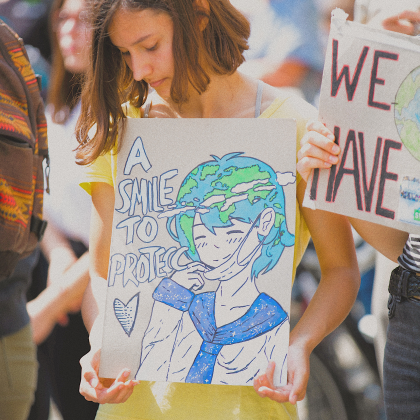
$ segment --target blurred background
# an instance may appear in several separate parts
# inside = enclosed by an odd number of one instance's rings
[[[386,305],[387,296],[386,285],[374,289],[376,253],[355,234],[355,240],[362,281],[357,301],[345,322],[316,348],[311,359],[311,373],[306,398],[298,404],[301,420],[369,420],[384,419],[382,402],[381,371],[382,356],[387,318]],[[282,89],[290,89],[317,107],[326,43],[328,35],[331,11],[337,7],[346,11],[351,21],[359,12],[353,0],[231,0],[232,4],[244,13],[251,23],[250,49],[246,53],[247,60],[241,70]],[[42,76],[42,91],[45,99],[51,78],[51,34],[48,23],[53,0],[0,0],[0,17],[23,38],[35,72]],[[310,246],[299,268],[292,293],[291,322],[295,324],[305,309],[314,293],[320,278],[319,266],[314,248]],[[62,420],[61,415],[52,398],[49,420]],[[34,416],[34,420],[44,420]]]

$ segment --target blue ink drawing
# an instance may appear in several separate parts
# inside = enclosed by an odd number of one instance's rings
[[[127,304],[124,304],[120,299],[116,298],[113,303],[115,315],[126,334],[130,337],[130,335],[133,330],[135,323],[137,315],[139,300],[139,293],[131,298]]]
[[[260,292],[257,286],[257,277],[272,270],[277,264],[285,248],[294,246],[294,235],[288,231],[285,211],[286,201],[283,187],[295,183],[295,176],[289,172],[276,172],[266,163],[239,153],[232,153],[219,158],[213,156],[214,160],[200,164],[187,175],[179,189],[175,208],[162,212],[157,218],[167,218],[167,229],[170,236],[184,248],[191,262],[162,280],[155,289],[153,295],[154,302],[150,321],[143,339],[140,366],[136,377],[164,381],[210,384],[250,385],[257,374],[266,367],[272,356],[279,360],[279,373],[286,372],[287,349],[289,330],[289,316],[279,303],[269,295]],[[206,282],[216,282],[215,291],[198,293]],[[278,383],[285,383],[285,378],[279,377]]]

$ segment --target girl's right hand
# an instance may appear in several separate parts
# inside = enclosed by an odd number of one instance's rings
[[[83,357],[80,361],[82,369],[80,388],[79,390],[86,400],[96,402],[100,404],[111,403],[123,403],[131,396],[134,386],[140,383],[139,381],[133,380],[126,380],[131,372],[127,369],[123,369],[114,381],[109,384],[99,378],[98,374],[99,370],[100,353],[100,349],[96,351],[92,350]]]
[[[298,158],[297,169],[303,179],[307,182],[309,178],[311,171],[316,168],[326,169],[331,167],[332,164],[337,164],[339,160],[338,156],[340,152],[340,149],[338,145],[334,143],[334,135],[323,123],[314,120],[309,122],[307,126],[307,132],[302,138],[300,142],[301,148],[298,153]]]

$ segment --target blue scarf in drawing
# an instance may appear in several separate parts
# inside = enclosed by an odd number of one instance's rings
[[[185,382],[192,383],[211,383],[215,364],[218,355],[224,345],[234,344],[247,341],[266,333],[284,322],[288,319],[287,314],[277,302],[265,293],[260,294],[245,314],[234,322],[216,328],[214,309],[215,305],[215,292],[202,293],[197,295],[165,277],[161,282],[153,294],[154,299],[184,312],[188,312],[198,332],[203,340],[201,347],[190,369]]]

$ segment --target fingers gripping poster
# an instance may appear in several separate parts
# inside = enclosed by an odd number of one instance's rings
[[[404,230],[413,233],[420,233],[420,39],[387,31],[369,28],[368,26],[346,21],[346,14],[337,8],[333,13],[320,98],[319,117],[334,134],[341,149],[340,161],[330,169],[315,170],[308,184],[304,204],[309,207],[322,209]]]
[[[296,124],[294,120],[266,119],[127,119],[122,148],[118,155],[113,224],[100,372],[100,377],[115,378],[123,368],[130,368],[133,377],[140,380],[235,385],[252,385],[253,377],[264,372],[270,360],[276,361],[275,381],[277,385],[286,384],[290,301],[293,259],[296,195]]]

